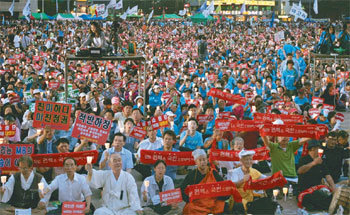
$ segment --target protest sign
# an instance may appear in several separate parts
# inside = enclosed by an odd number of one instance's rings
[[[57,90],[60,86],[60,83],[55,81],[50,81],[48,84],[48,88],[53,90]]]
[[[305,20],[307,17],[308,16],[306,12],[299,6],[295,4],[294,3],[291,9],[290,8],[289,14],[294,16],[294,21],[298,21],[296,20],[299,19]]]
[[[167,117],[167,115],[160,115],[162,116],[152,117],[150,121],[152,126],[154,130],[157,130],[163,127],[167,127],[169,124]]]
[[[33,154],[32,156],[33,162],[33,166],[36,167],[63,167],[63,162],[65,157],[71,157],[75,159],[77,163],[77,165],[85,165],[87,162],[87,156],[92,156],[93,158],[92,163],[96,163],[97,162],[98,152],[95,150],[92,150],[88,151],[72,152],[64,153],[44,154]]]
[[[272,176],[261,179],[259,179],[254,181],[253,182],[251,176],[249,179],[244,185],[243,189],[246,190],[265,190],[272,189],[276,187],[283,187],[287,182],[287,181],[282,174],[280,170],[279,172],[274,173]]]
[[[145,137],[147,133],[146,130],[141,127],[134,127],[132,131],[129,136],[133,137],[140,140],[144,140]]]
[[[345,118],[345,116],[341,113],[336,113],[335,117],[337,121],[338,119],[340,122],[344,122]]]
[[[16,130],[16,125],[14,124],[10,124],[12,125],[0,125],[0,138],[8,137],[12,137],[15,136]]]
[[[228,101],[239,104],[244,105],[246,104],[246,100],[245,98],[240,96],[241,95],[235,95],[230,93],[224,92],[220,90],[215,88],[211,88],[207,95],[210,96]]]
[[[316,109],[317,105],[322,104],[324,103],[324,99],[322,98],[316,97],[312,97],[312,102],[311,103]]]
[[[211,161],[240,161],[240,159],[238,155],[240,151],[224,150],[219,150],[215,149],[214,151],[213,148],[210,152],[209,159]],[[258,160],[258,161],[271,159],[270,158],[269,154],[269,150],[265,147],[262,147],[251,150],[246,150],[249,151],[254,151],[255,153],[253,156],[253,160]]]
[[[256,113],[254,113],[254,120],[261,121],[265,123],[272,123],[278,119],[282,120],[285,124],[292,124],[303,123],[303,116],[299,115],[292,115],[274,114]]]
[[[201,125],[209,122],[213,120],[214,118],[214,116],[212,115],[198,115],[197,118],[198,123]]]
[[[335,106],[333,105],[323,104],[322,109],[328,110],[330,113],[330,111],[334,111],[335,110]]]
[[[85,206],[85,202],[63,202],[62,207],[62,215],[84,215]]]
[[[82,112],[79,111],[78,116],[76,119],[74,127],[72,133],[72,137],[79,138],[77,139],[85,138],[92,142],[102,145],[105,143],[108,137],[111,128],[112,122],[109,120],[102,117]]]
[[[161,202],[165,202],[167,206],[175,203],[179,203],[182,202],[182,198],[181,189],[179,188],[175,189],[169,190],[162,192],[159,193],[160,199]]]
[[[193,160],[192,152],[180,152],[166,151],[146,150],[141,150],[141,154],[140,161],[145,164],[153,164],[158,160],[164,160],[168,166],[182,166],[195,165],[194,158]]]
[[[215,182],[200,184],[190,185],[186,187],[185,192],[189,197],[191,202],[196,199],[210,198],[212,197],[227,196],[232,195],[234,199],[235,202],[242,202],[242,198],[235,185],[232,181],[225,181]]]
[[[32,144],[0,144],[0,170],[7,171],[17,171],[18,169],[18,159],[24,155],[26,155],[34,153],[34,145]]]
[[[291,137],[303,137],[315,139],[319,139],[325,136],[328,132],[328,128],[327,126],[323,124],[303,125],[281,125],[265,124],[263,128],[260,129],[260,132],[261,136],[270,136]]]
[[[52,129],[61,130],[69,130],[69,129],[71,114],[72,105],[70,104],[64,104],[52,102],[44,101],[36,101],[35,105],[35,109],[33,123],[33,127],[36,128],[42,128],[46,126],[50,126]]]
[[[220,130],[223,131],[258,131],[260,126],[264,124],[265,123],[260,121],[246,120],[242,120],[224,119],[217,119],[215,122],[215,127]]]

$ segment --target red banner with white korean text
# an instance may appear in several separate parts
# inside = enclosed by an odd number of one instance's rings
[[[325,136],[328,132],[328,128],[327,126],[322,124],[312,125],[281,125],[265,124],[264,126],[260,131],[261,136],[275,136],[292,137],[296,137],[298,138],[303,137],[315,139],[320,139]]]
[[[87,203],[83,202],[63,202],[62,209],[62,215],[84,215],[85,205]]]
[[[271,189],[275,187],[283,187],[287,182],[287,181],[282,174],[281,171],[280,171],[275,173],[271,176],[266,178],[260,179],[254,181],[253,182],[251,176],[249,179],[244,185],[243,189],[246,190],[264,190]]]
[[[312,102],[311,103],[313,106],[317,106],[319,104],[323,104],[324,103],[324,99],[322,98],[316,97],[312,97]]]
[[[167,127],[169,124],[167,117],[167,115],[160,115],[162,116],[152,117],[150,121],[152,126],[154,130],[157,130],[161,128],[162,127]]]
[[[198,115],[197,118],[198,123],[201,125],[207,123],[215,118],[214,117],[213,115]]]
[[[12,125],[0,125],[0,138],[8,137],[12,137],[15,136],[16,130],[16,125],[14,124],[10,124]]]
[[[240,120],[222,119],[218,119],[215,121],[215,125],[216,129],[223,131],[258,131],[260,126],[264,124],[264,122],[249,120]]]
[[[201,184],[190,185],[186,187],[185,192],[189,197],[190,201],[191,202],[196,199],[211,198],[213,197],[228,196],[232,195],[234,197],[234,201],[237,202],[242,202],[242,198],[235,185],[232,181],[227,180],[227,181],[214,182]]]
[[[162,192],[159,193],[160,199],[161,202],[165,202],[167,206],[175,203],[179,203],[182,202],[182,198],[181,189],[179,188],[175,189],[169,190]]]
[[[144,140],[145,137],[147,133],[147,131],[141,127],[134,127],[132,131],[129,136],[133,137],[140,140]]]
[[[71,157],[75,159],[77,163],[77,165],[85,165],[87,162],[87,156],[93,156],[92,164],[97,162],[98,154],[97,150],[92,150],[90,151],[73,152],[65,153],[44,154],[33,154],[32,156],[33,162],[33,166],[36,167],[63,167],[63,162],[66,157]]]
[[[319,190],[323,188],[328,189],[330,191],[331,191],[327,186],[323,185],[319,185],[311,187],[306,190],[302,192],[298,195],[298,206],[299,208],[303,208],[302,204],[304,196],[308,194],[312,194],[314,191]]]
[[[172,166],[184,166],[195,165],[195,162],[192,155],[192,152],[180,152],[166,151],[146,150],[141,150],[141,155],[140,159],[141,163],[148,164],[153,164],[158,160],[160,159],[165,161],[167,165]]]
[[[240,159],[238,155],[240,151],[222,150],[211,150],[210,152],[209,159],[212,161],[240,161]],[[269,150],[265,147],[261,147],[255,149],[249,150],[246,151],[254,151],[255,153],[253,156],[253,160],[257,160],[261,161],[262,160],[266,160],[270,159],[269,152]]]
[[[239,104],[244,105],[246,104],[246,98],[239,96],[241,95],[236,95],[229,93],[227,93],[215,88],[211,88],[207,95],[210,96],[225,100],[226,101],[228,101]]]
[[[267,123],[271,123],[277,120],[278,119],[282,120],[284,123],[285,124],[292,124],[303,123],[303,116],[301,115],[292,115],[276,114],[254,113],[254,120],[259,121],[261,121]]]
[[[32,144],[0,144],[0,171],[17,171],[18,169],[18,162],[19,158],[25,155],[29,155],[33,153],[34,153],[34,145]]]
[[[100,145],[104,145],[106,141],[110,132],[112,124],[112,121],[106,119],[102,117],[82,112],[79,111],[78,116],[76,119],[74,127],[72,133],[72,137],[79,138],[77,139],[83,138],[87,138],[90,142],[94,142]]]

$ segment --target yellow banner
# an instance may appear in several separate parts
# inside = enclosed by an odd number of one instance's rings
[[[239,5],[244,3],[244,1],[246,5],[250,5],[265,6],[275,6],[275,1],[267,1],[269,0],[264,1],[254,0],[215,0],[214,3],[214,5],[221,5],[225,4],[228,5],[235,4]],[[207,1],[207,5],[209,5],[211,2],[212,1]]]

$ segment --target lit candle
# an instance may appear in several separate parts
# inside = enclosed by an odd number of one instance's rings
[[[1,183],[4,184],[6,182],[7,176],[1,176]]]
[[[276,198],[279,192],[279,190],[278,189],[274,189],[273,191],[274,201],[278,201],[277,200]]]
[[[323,142],[322,145],[324,147],[326,147],[326,142]]]
[[[252,106],[252,111],[253,113],[256,112],[256,106]]]
[[[45,183],[42,182],[38,183],[38,188],[42,193],[44,189],[44,184]]]
[[[91,164],[93,159],[93,156],[87,156],[87,164]]]
[[[110,143],[105,143],[105,148],[108,149],[110,148]]]
[[[144,183],[145,188],[146,192],[148,191],[149,183],[151,183],[147,180],[145,180]]]
[[[325,150],[322,149],[318,149],[318,153],[321,158],[323,154],[323,152]]]
[[[288,188],[287,187],[283,187],[284,201],[286,201],[287,194],[288,192]]]
[[[317,108],[317,105],[313,105],[313,108]]]

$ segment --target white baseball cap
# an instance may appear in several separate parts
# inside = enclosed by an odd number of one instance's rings
[[[245,156],[252,155],[256,154],[255,153],[255,151],[248,150],[250,151],[246,150],[244,150],[244,149],[240,151],[239,154],[238,153],[240,159]]]

